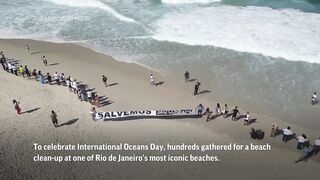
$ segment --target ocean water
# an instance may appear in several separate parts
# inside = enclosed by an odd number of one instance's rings
[[[182,78],[185,70],[189,70],[191,76],[196,77],[210,92],[205,96],[210,100],[239,106],[243,109],[276,116],[290,123],[294,123],[309,128],[320,130],[320,106],[310,106],[311,94],[315,91],[320,92],[320,1],[316,0],[167,0],[16,0],[0,0],[0,38],[26,38],[58,42],[73,42],[113,56],[120,61],[133,62]]]

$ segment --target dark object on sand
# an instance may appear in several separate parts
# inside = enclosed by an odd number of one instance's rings
[[[264,133],[265,135],[264,131],[263,131],[260,129],[256,130],[253,128],[251,128],[251,130],[250,134],[252,139],[256,139],[260,140],[264,138]]]

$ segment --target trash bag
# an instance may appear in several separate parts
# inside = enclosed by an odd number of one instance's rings
[[[260,129],[256,130],[253,128],[252,127],[250,134],[252,139],[256,139],[260,140],[264,138],[265,132]]]

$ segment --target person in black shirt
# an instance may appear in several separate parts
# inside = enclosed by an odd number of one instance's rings
[[[15,64],[11,65],[13,66],[13,70],[15,75],[18,76],[18,70]]]
[[[5,66],[5,65],[4,61],[1,57],[0,62],[4,70],[6,69]]]
[[[199,90],[200,84],[199,82],[196,82],[194,90],[194,96],[197,95]]]
[[[211,117],[212,111],[211,112],[208,106],[206,109],[206,116],[207,114],[206,122],[210,122],[209,121]]]
[[[3,52],[0,52],[1,56],[1,58],[5,63],[6,61],[6,60],[5,56]]]
[[[184,75],[185,77],[185,82],[189,82],[190,76],[189,72],[187,70]]]
[[[108,86],[107,81],[107,77],[104,75],[102,75],[102,80],[106,88]]]
[[[42,57],[43,63],[46,67],[47,66],[47,62],[48,64],[46,57],[44,56]]]
[[[48,85],[49,83],[51,86],[52,82],[52,78],[50,74],[48,73],[47,74]]]
[[[223,115],[225,119],[228,115],[229,111],[227,104],[225,104],[225,108],[223,114]]]
[[[35,68],[32,73],[32,76],[34,76],[34,78],[37,82],[37,72]]]
[[[237,116],[237,114],[240,114],[239,110],[238,110],[236,105],[234,110],[233,108],[232,115],[232,116],[231,120],[234,121],[236,120]]]
[[[24,69],[24,71],[26,75],[28,78],[29,80],[30,78],[30,72],[27,66],[25,66]]]
[[[51,116],[50,116],[53,123],[55,127],[59,127],[57,118],[57,114],[52,110],[51,112]]]

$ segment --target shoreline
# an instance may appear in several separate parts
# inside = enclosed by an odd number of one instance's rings
[[[286,100],[277,101],[277,103],[274,107],[269,98],[271,98],[276,101],[275,95],[268,95],[267,90],[272,87],[277,89],[279,84],[275,85],[271,82],[264,84],[259,83],[260,88],[259,92],[255,92],[254,89],[247,91],[243,91],[242,84],[238,84],[237,91],[231,91],[227,92],[221,88],[230,89],[230,82],[228,85],[222,84],[221,78],[215,77],[212,79],[202,72],[201,68],[204,64],[200,65],[198,68],[196,64],[189,64],[182,68],[176,70],[168,69],[167,70],[163,67],[152,67],[142,63],[128,61],[124,59],[117,59],[109,55],[102,50],[92,47],[86,43],[68,42],[51,42],[51,40],[35,40],[33,41],[61,44],[72,44],[83,48],[88,49],[101,55],[106,55],[116,61],[131,64],[142,67],[147,70],[155,72],[162,77],[168,80],[168,79],[179,87],[185,89],[185,92],[192,94],[193,89],[182,81],[183,74],[182,69],[187,70],[191,70],[191,77],[200,81],[204,93],[199,96],[209,102],[218,101],[223,107],[224,102],[229,102],[226,104],[237,104],[240,108],[254,112],[258,114],[262,114],[287,121],[287,123],[305,127],[316,131],[320,130],[320,125],[317,120],[318,112],[320,109],[319,105],[311,106],[309,104],[309,96],[304,92],[294,91],[301,94],[295,94],[297,98],[294,102],[293,100],[294,105],[288,104],[287,100],[291,101],[296,98],[287,94],[290,92],[282,92],[278,89],[279,95],[287,97]],[[280,59],[279,62],[286,61],[283,62],[294,69],[298,68],[295,64],[313,65],[312,63],[301,61],[292,61]],[[223,67],[226,64],[234,63],[238,66],[241,66],[242,62],[222,61],[218,61]],[[250,76],[256,76],[254,73],[249,76],[244,75],[239,77],[243,78],[248,77],[248,82],[244,80],[243,84],[250,83]],[[244,93],[244,98],[232,98],[242,93]],[[261,101],[256,94],[257,93],[265,97]],[[284,84],[280,84],[280,86],[286,85],[293,86],[284,80]],[[17,39],[2,39],[5,40],[15,40],[19,41],[18,37]],[[247,70],[243,69],[241,71],[245,72]],[[219,77],[219,73],[214,75]],[[205,72],[210,71],[207,68]],[[244,67],[248,68],[249,64]],[[256,77],[253,81],[258,80]],[[313,93],[317,88],[312,90]],[[29,39],[21,39],[25,41]],[[301,119],[305,119],[303,123]],[[209,107],[216,107],[214,105]],[[215,69],[218,73],[219,70]],[[176,65],[175,68],[179,68]],[[223,74],[224,76],[229,74]]]
[[[90,49],[90,50],[103,55],[111,57],[114,60],[118,62],[131,64],[135,64],[144,68],[154,71],[159,71],[155,69],[143,64],[136,62],[132,62],[121,59],[118,59],[108,54],[102,50],[100,50],[97,48],[89,47],[91,46],[87,45],[85,40],[73,41],[66,41],[62,39],[55,39],[57,40],[51,39],[44,39],[38,38],[40,39],[28,37],[17,37],[19,38],[11,37],[8,38],[0,37],[0,40],[9,41],[20,41],[18,40],[27,41],[44,42],[48,43],[59,44],[72,44],[86,49]]]
[[[309,160],[307,164],[300,163],[296,167],[293,162],[302,154],[295,149],[296,141],[291,141],[285,144],[281,142],[280,137],[270,138],[269,133],[272,123],[277,123],[281,129],[288,126],[287,122],[266,115],[251,113],[252,117],[258,118],[258,122],[248,126],[243,126],[242,122],[233,122],[229,119],[220,117],[205,123],[205,117],[197,119],[155,120],[146,119],[126,121],[101,121],[93,122],[89,116],[90,104],[80,102],[73,93],[69,93],[67,87],[52,85],[39,86],[39,82],[33,80],[29,81],[20,77],[16,77],[1,70],[0,77],[5,83],[1,93],[3,96],[0,100],[4,106],[2,114],[5,114],[3,121],[1,144],[11,144],[18,141],[22,144],[36,140],[43,142],[55,142],[58,136],[62,143],[73,142],[103,142],[104,138],[114,143],[119,141],[138,142],[156,142],[163,143],[170,142],[174,143],[187,142],[202,142],[207,143],[213,140],[220,143],[234,142],[241,143],[251,143],[249,132],[251,127],[265,130],[265,139],[260,141],[253,141],[256,143],[270,143],[275,151],[266,154],[252,153],[240,153],[244,157],[239,157],[237,152],[229,153],[224,152],[225,164],[220,168],[228,168],[232,163],[234,158],[238,158],[252,168],[257,166],[256,158],[267,163],[262,167],[275,169],[273,162],[267,160],[271,158],[278,158],[281,164],[297,170],[301,168],[307,172],[313,172],[308,170],[308,166],[312,168],[318,166],[320,161],[319,157],[315,157]],[[174,79],[132,63],[118,62],[111,57],[77,45],[68,43],[59,44],[30,40],[6,40],[0,39],[1,51],[5,52],[6,56],[18,60],[20,64],[26,64],[31,69],[40,69],[51,74],[64,72],[66,76],[71,75],[97,91],[99,95],[106,96],[111,103],[98,109],[102,111],[112,111],[150,109],[193,108],[201,103],[206,107],[214,107],[215,102],[204,100],[205,94],[195,98],[189,93],[193,91],[193,83],[186,83],[182,86]],[[53,108],[57,110],[60,120],[79,118],[74,124],[68,125],[55,129],[47,118],[49,110]],[[24,114],[17,119],[9,100],[13,98],[19,98],[23,111],[29,108],[39,106],[41,109],[31,113]],[[296,125],[290,124],[296,134],[306,133],[312,144],[314,139],[319,137],[318,131]],[[165,81],[162,85],[155,87],[150,86],[149,74],[154,72],[156,81]],[[109,82],[119,84],[105,88],[101,80],[101,75],[107,73]],[[49,64],[59,63],[57,65],[43,66],[41,59],[41,55],[46,55]],[[28,55],[25,49],[26,44],[30,45],[32,51],[40,51],[40,53]],[[19,129],[14,136],[10,136],[10,132],[14,129]],[[19,155],[14,157],[10,155],[6,158],[19,159]],[[299,171],[290,176],[295,177]],[[240,106],[241,115],[244,111]],[[230,111],[234,105],[229,105]],[[231,156],[226,158],[225,153]]]
[[[205,94],[200,94],[196,96],[192,97],[191,93],[193,90],[193,82],[185,83],[181,77],[180,82],[176,76],[169,74],[165,74],[165,75],[161,72],[143,65],[138,64],[134,62],[129,62],[117,60],[113,58],[113,57],[102,52],[98,52],[93,49],[86,47],[73,43],[55,42],[43,41],[27,39],[0,39],[0,44],[4,43],[11,44],[10,46],[19,46],[16,44],[20,44],[22,46],[19,48],[23,49],[24,44],[33,43],[40,44],[45,44],[56,47],[56,45],[61,45],[65,46],[69,48],[74,47],[79,51],[86,50],[90,52],[89,57],[93,54],[97,54],[99,58],[100,63],[105,60],[113,66],[124,66],[122,72],[126,71],[130,69],[135,72],[140,72],[138,73],[132,73],[137,77],[141,78],[143,75],[148,85],[149,81],[149,74],[147,73],[152,73],[156,75],[156,80],[160,81],[164,81],[165,86],[169,85],[168,89],[174,87],[174,90],[179,90],[180,92],[184,92],[183,96],[191,96],[192,101],[196,101],[197,103],[190,107],[194,107],[198,104],[203,102],[209,104],[208,107],[213,111],[212,107],[214,107],[217,102],[208,100]],[[279,119],[265,114],[252,112],[252,115],[256,117],[260,116],[274,119],[278,121],[284,121],[284,123],[291,123],[284,120]],[[73,56],[72,59],[75,60],[76,58],[83,59],[74,53],[69,53]],[[39,63],[36,63],[38,67],[42,65],[41,60],[39,55]],[[305,127],[294,124],[297,127],[305,129],[310,129]],[[127,109],[111,109],[117,111],[124,111]],[[229,105],[229,111],[231,111],[234,105]],[[53,51],[58,51],[64,48],[59,47]],[[240,107],[241,114],[246,111]],[[85,61],[90,64],[89,60],[85,60],[80,63],[82,63]],[[141,110],[145,109],[145,105],[144,108],[138,109],[136,110]],[[224,102],[221,106],[222,110]],[[58,54],[52,53],[56,56]],[[315,132],[318,130],[311,130]],[[96,63],[95,61],[91,63]],[[182,108],[189,107],[187,106]],[[98,80],[99,78],[97,74]],[[158,86],[161,87],[162,85]],[[34,64],[34,62],[31,63]],[[188,88],[188,90],[185,89]]]
[[[230,93],[216,89],[215,88],[215,82],[210,81],[209,77],[201,73],[201,70],[199,68],[195,68],[195,74],[191,73],[195,79],[201,82],[204,93],[198,96],[207,101],[212,102],[214,100],[220,102],[229,102],[231,104],[236,104],[244,109],[250,110],[258,114],[262,114],[268,116],[287,121],[287,123],[293,124],[317,131],[319,130],[320,124],[316,124],[317,120],[317,116],[319,108],[317,105],[309,107],[306,96],[298,98],[304,98],[302,103],[301,110],[297,109],[293,110],[290,106],[286,107],[282,102],[278,107],[269,106],[270,104],[263,106],[255,106],[252,100],[249,101],[252,103],[246,102],[246,99],[250,98],[250,94],[255,93],[254,91],[246,93],[246,97],[244,99],[240,98],[234,99],[230,97],[235,96],[234,91],[231,96],[227,95]],[[68,44],[73,45],[84,48],[99,54],[100,56],[104,55],[112,59],[117,62],[131,64],[142,67],[144,70],[156,72],[161,78],[170,79],[171,84],[173,84],[181,88],[185,89],[185,92],[192,94],[193,89],[189,86],[194,82],[191,82],[187,85],[181,81],[183,74],[180,75],[171,70],[166,70],[163,68],[153,68],[145,64],[134,62],[127,61],[123,59],[117,59],[107,54],[102,50],[96,49],[98,48],[93,48],[81,41],[62,42],[63,40],[57,42],[49,40],[38,40],[26,39],[12,38],[14,39],[6,38],[7,39],[0,38],[1,40],[16,41],[22,40],[27,41],[29,40],[37,42],[44,42],[56,44]],[[292,61],[281,59],[279,60],[283,61],[287,61],[289,63],[308,64],[312,65],[313,63],[301,61]],[[285,108],[287,113],[283,113],[279,108]],[[294,105],[295,109],[300,106]],[[302,122],[301,119],[306,119],[306,121]],[[225,103],[221,103],[222,107]],[[208,107],[216,107],[214,105]],[[294,98],[293,96],[288,98]],[[187,67],[184,69],[188,69]],[[268,88],[267,86],[264,88]]]
[[[0,39],[0,44],[4,42],[1,41],[5,41],[5,43],[12,43],[11,46],[17,46],[18,43],[22,46],[19,48],[23,49],[24,44],[31,43],[39,43],[40,45],[45,44],[52,46],[61,45],[68,47],[75,47],[79,51],[86,50],[90,52],[89,57],[93,54],[97,54],[99,58],[100,63],[105,60],[113,66],[119,65],[120,66],[124,66],[122,72],[126,71],[130,69],[135,72],[140,72],[131,74],[137,76],[135,77],[141,78],[143,75],[147,83],[149,86],[149,74],[147,73],[152,73],[156,75],[156,80],[160,81],[164,80],[165,86],[169,86],[168,88],[174,88],[174,90],[179,90],[179,92],[184,92],[183,96],[191,96],[191,100],[198,102],[190,107],[194,107],[200,103],[204,103],[209,104],[208,107],[212,110],[214,110],[210,107],[215,107],[216,102],[207,100],[206,96],[201,94],[196,96],[192,97],[191,93],[193,90],[193,82],[183,83],[182,78],[181,77],[181,82],[178,82],[178,78],[172,75],[163,75],[162,72],[159,72],[153,69],[148,69],[148,67],[144,67],[139,64],[132,62],[119,61],[108,55],[102,52],[98,52],[92,49],[85,47],[72,43],[59,43],[43,41],[34,40],[26,39]],[[273,119],[277,121],[282,121],[285,123],[291,123],[265,114],[251,112],[253,117],[260,117],[258,116],[264,117],[268,119]],[[77,58],[82,59],[82,58],[74,53],[69,53],[73,55],[72,59],[76,60]],[[38,59],[37,68],[42,66],[41,60],[39,55]],[[60,51],[65,47],[59,47],[53,51]],[[116,111],[124,111],[128,109],[110,109]],[[229,110],[230,112],[235,105],[229,105]],[[309,128],[298,126],[300,125],[291,124],[304,129],[309,129]],[[241,115],[246,111],[240,107]],[[147,108],[147,106],[143,106],[143,107],[136,110],[142,110]],[[89,60],[82,60],[81,64],[85,61],[90,64]],[[223,104],[221,104],[221,109],[223,109]],[[317,130],[312,130],[313,132],[317,132]],[[56,56],[58,54],[52,53]],[[97,74],[98,80],[100,78]],[[189,106],[187,106],[180,108],[185,108]],[[186,91],[186,88],[190,89]],[[174,106],[170,108],[176,108]],[[96,63],[95,61],[91,63]],[[34,65],[34,62],[31,63]]]

